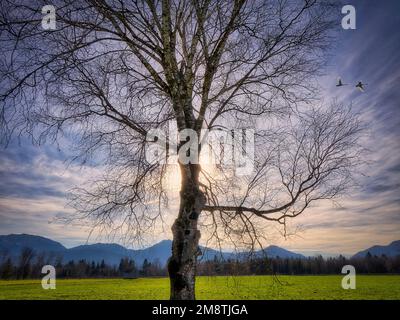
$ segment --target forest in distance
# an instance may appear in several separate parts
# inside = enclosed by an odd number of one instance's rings
[[[348,258],[341,256],[324,258],[320,256],[301,258],[289,258],[271,257],[240,259],[220,259],[215,256],[213,260],[205,261],[199,261],[197,265],[197,272],[198,276],[243,275],[269,275],[273,274],[290,275],[307,275],[340,274],[344,265],[353,265],[357,273],[364,274],[400,274],[400,256],[390,257],[385,255],[377,256],[368,252],[365,257],[356,257]],[[109,265],[103,261],[99,262],[81,260],[62,263],[62,257],[58,257],[53,263],[54,258],[43,254],[36,254],[31,248],[25,248],[16,260],[4,255],[0,263],[0,279],[38,279],[43,277],[42,270],[43,265],[54,263],[57,278],[127,278],[150,277],[166,277],[168,274],[166,266],[162,266],[158,260],[152,261],[144,260],[143,264],[139,265],[132,259],[127,258],[121,259],[119,265]]]

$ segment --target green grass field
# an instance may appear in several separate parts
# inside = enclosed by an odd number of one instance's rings
[[[341,286],[342,276],[284,276],[274,277],[270,276],[210,277],[197,277],[196,295],[197,299],[328,299],[400,299],[400,276],[387,275],[377,276],[368,276],[358,275],[355,290],[344,290]],[[131,299],[169,299],[169,280],[165,278],[140,278],[138,279],[83,279],[57,280],[57,286],[55,290],[46,290],[42,289],[40,280],[28,280],[0,281],[0,299]]]

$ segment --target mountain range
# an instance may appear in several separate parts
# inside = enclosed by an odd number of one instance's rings
[[[394,241],[388,245],[384,246],[380,245],[373,246],[365,250],[363,250],[357,253],[352,257],[354,258],[358,258],[365,257],[368,253],[368,252],[372,255],[380,256],[385,255],[389,257],[392,257],[400,255],[400,240],[396,240],[398,241]]]
[[[158,261],[161,265],[165,265],[171,253],[171,240],[164,240],[154,245],[144,249],[135,250],[126,248],[118,244],[99,243],[87,245],[82,245],[68,249],[58,242],[44,237],[34,235],[22,234],[12,234],[8,235],[0,235],[0,257],[7,255],[13,259],[17,259],[23,249],[28,247],[33,249],[38,254],[43,253],[48,257],[57,258],[61,258],[63,262],[84,260],[89,261],[101,262],[103,260],[110,265],[118,265],[121,259],[127,257],[134,260],[140,266],[146,258],[150,262]],[[353,255],[353,258],[358,258],[366,256],[369,251],[371,255],[378,255],[395,256],[400,255],[400,240],[393,242],[386,246],[374,246]],[[293,258],[305,258],[305,256],[298,253],[292,252],[277,246],[271,245],[263,250],[252,253],[252,257],[259,257],[265,255],[268,257]],[[205,261],[212,260],[216,257],[225,259],[234,258],[244,258],[249,255],[246,253],[241,253],[223,252],[209,248],[201,247],[202,253],[201,260]]]
[[[82,260],[100,262],[104,260],[106,264],[115,265],[119,264],[121,259],[127,257],[133,259],[139,266],[146,259],[151,262],[157,261],[164,266],[171,254],[171,240],[164,240],[154,245],[144,249],[135,250],[126,248],[118,244],[111,244],[99,243],[86,245],[82,245],[68,249],[58,242],[50,239],[39,236],[24,234],[12,234],[8,235],[0,235],[0,256],[6,254],[12,258],[17,259],[24,248],[31,248],[38,254],[43,253],[50,257],[61,257],[64,263],[72,260],[77,261]],[[286,250],[276,246],[269,246],[263,251],[255,251],[252,255],[258,257],[265,255],[269,257],[294,258],[305,258],[303,255]],[[212,260],[216,257],[226,259],[230,258],[245,257],[246,253],[237,254],[230,252],[223,252],[209,248],[201,247],[202,253],[201,260]]]

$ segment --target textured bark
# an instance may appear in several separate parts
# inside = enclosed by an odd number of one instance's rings
[[[199,189],[198,184],[198,165],[181,165],[182,182],[180,194],[180,203],[179,214],[172,227],[173,236],[172,251],[172,255],[168,262],[168,268],[170,280],[170,300],[195,300],[195,285],[196,263],[197,257],[200,253],[199,245],[200,232],[197,228],[198,219],[203,207],[205,203],[205,198]]]

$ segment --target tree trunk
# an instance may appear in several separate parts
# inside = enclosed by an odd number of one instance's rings
[[[172,255],[169,259],[168,264],[168,269],[170,280],[170,300],[195,300],[195,286],[196,264],[197,256],[201,253],[198,245],[200,237],[200,232],[197,228],[197,224],[199,216],[205,203],[205,197],[199,189],[198,177],[199,169],[199,165],[190,164],[188,165],[180,165],[182,182],[181,185],[179,214],[172,227],[173,238],[172,247]]]

